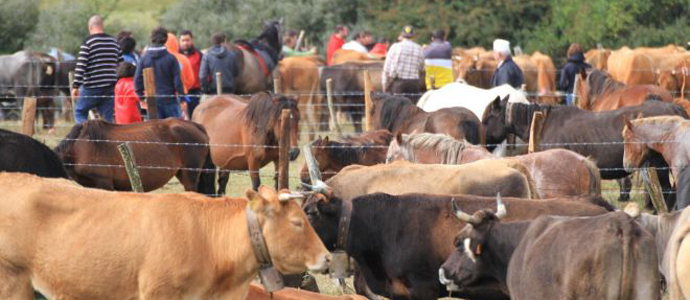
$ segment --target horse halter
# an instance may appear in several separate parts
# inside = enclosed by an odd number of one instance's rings
[[[247,205],[246,210],[246,214],[251,246],[254,254],[259,264],[259,274],[260,280],[264,287],[266,292],[269,293],[282,289],[284,286],[282,275],[272,264],[269,252],[264,238],[262,233],[261,226],[258,221],[256,214]]]
[[[331,277],[338,279],[344,279],[350,276],[352,268],[350,261],[345,249],[346,249],[348,233],[350,225],[352,210],[352,202],[349,200],[342,200],[342,207],[338,227],[338,232],[335,250],[332,254],[332,260],[329,269]]]

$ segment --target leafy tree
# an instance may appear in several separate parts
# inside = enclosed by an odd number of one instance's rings
[[[12,53],[22,49],[24,43],[28,37],[35,29],[39,14],[38,0],[3,0],[2,7],[0,10],[0,41],[4,41],[0,45],[0,53]]]

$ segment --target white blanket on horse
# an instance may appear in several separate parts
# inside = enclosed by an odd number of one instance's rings
[[[529,103],[526,98],[524,93],[506,84],[490,89],[483,89],[464,83],[454,82],[448,84],[437,90],[431,90],[426,92],[418,102],[417,106],[428,112],[432,112],[443,108],[454,107],[463,107],[468,109],[474,113],[481,119],[487,106],[499,95],[501,99],[510,94],[509,102]]]

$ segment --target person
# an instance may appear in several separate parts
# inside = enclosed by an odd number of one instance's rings
[[[193,112],[199,103],[201,95],[201,85],[199,79],[199,73],[203,54],[195,46],[192,32],[188,30],[183,30],[180,35],[180,51],[190,62],[192,69],[194,78],[194,82],[187,92],[185,99],[187,111],[187,116],[190,120]]]
[[[572,43],[567,51],[568,61],[562,69],[560,79],[558,85],[558,90],[564,91],[566,94],[566,105],[570,106],[574,104],[575,95],[573,93],[575,81],[575,76],[584,70],[592,68],[590,67],[592,66],[585,62],[585,58],[583,54],[583,49],[579,43]]]
[[[453,81],[452,64],[452,47],[450,43],[445,40],[445,32],[441,28],[434,31],[431,42],[423,51],[425,59],[426,81],[427,89],[439,88]],[[434,76],[434,87],[431,86],[430,77]]]
[[[392,45],[385,59],[382,77],[382,84],[384,92],[396,94],[417,94],[421,93],[420,76],[424,69],[424,58],[421,46],[413,41],[415,34],[412,26],[405,26],[402,31],[401,36],[401,41]]]
[[[284,44],[282,48],[282,52],[285,57],[294,56],[305,56],[316,55],[317,53],[316,47],[312,47],[309,51],[300,51],[295,48],[298,37],[297,31],[292,30],[288,30],[285,35],[284,40]]]
[[[73,98],[78,97],[74,112],[76,124],[82,123],[87,120],[89,111],[93,108],[97,108],[100,116],[109,123],[113,121],[114,86],[117,81],[117,75],[116,71],[117,65],[122,59],[120,46],[112,36],[105,34],[102,18],[96,14],[89,19],[88,24],[89,35],[80,46],[71,94]]]
[[[123,60],[132,64],[136,66],[139,61],[140,57],[136,50],[136,41],[133,37],[131,32],[127,31],[121,31],[117,34],[116,38],[121,48]]]
[[[115,87],[115,99],[114,108],[115,124],[127,124],[143,121],[140,112],[140,100],[135,91],[134,82],[133,78],[136,72],[136,66],[129,62],[121,62],[117,69],[117,75],[119,79]]]
[[[155,81],[156,105],[158,112],[158,118],[162,119],[170,117],[177,118],[181,118],[182,115],[178,96],[184,94],[184,88],[181,80],[180,65],[176,58],[164,46],[168,38],[168,33],[166,29],[162,27],[157,27],[152,31],[151,38],[151,44],[142,57],[140,63],[137,67],[134,78],[136,94],[142,99],[144,96],[144,85],[143,70],[146,68],[153,68],[154,77]]]
[[[369,52],[369,54],[385,57],[389,44],[388,40],[384,38],[379,38],[378,42],[375,44]]]
[[[179,45],[176,36],[172,33],[169,32],[167,40],[165,44],[166,49],[176,58],[180,65],[181,78],[184,88],[185,95],[193,86],[195,82],[195,78],[193,69],[191,64],[188,58],[179,52]]]
[[[367,31],[363,31],[357,34],[356,38],[347,43],[342,46],[342,49],[346,50],[350,50],[366,54],[369,52],[367,46],[371,45],[373,41],[373,35]]]
[[[517,89],[521,88],[524,81],[523,73],[517,64],[513,61],[510,50],[510,42],[502,39],[496,39],[493,43],[493,50],[494,58],[498,63],[497,69],[492,76],[490,82],[492,87],[508,84]]]
[[[202,59],[199,77],[204,94],[215,94],[216,90],[216,73],[221,72],[221,90],[223,94],[231,94],[235,92],[234,82],[235,76],[239,75],[239,66],[237,62],[237,57],[235,53],[226,49],[223,45],[227,39],[224,33],[216,33],[211,38],[213,46],[207,52]]]
[[[334,54],[337,50],[341,49],[345,42],[344,41],[345,37],[347,37],[348,33],[348,28],[344,25],[337,25],[336,28],[335,33],[331,35],[327,47],[327,64],[330,65],[332,64],[332,59]]]

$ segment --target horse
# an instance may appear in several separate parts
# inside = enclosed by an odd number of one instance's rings
[[[532,119],[535,112],[542,112],[544,116],[543,126],[540,134],[542,149],[563,148],[573,151],[594,160],[599,168],[602,179],[619,179],[627,177],[630,173],[623,168],[623,149],[621,132],[624,124],[623,117],[631,118],[641,112],[644,116],[673,115],[688,117],[683,109],[675,105],[657,101],[647,101],[642,104],[610,111],[594,112],[579,109],[575,107],[539,105],[529,105],[518,103],[508,103],[504,101],[494,101],[486,112],[483,121],[487,137],[487,143],[498,140],[502,140],[510,133],[514,134],[524,140],[529,140]],[[666,164],[660,155],[654,153],[649,156],[648,163],[659,168],[666,168]],[[620,200],[624,201],[629,199],[629,179],[621,185]],[[668,170],[660,169],[659,176],[663,188],[669,188]]]
[[[672,95],[667,91],[659,86],[651,85],[641,85],[627,86],[621,82],[614,80],[608,73],[596,69],[592,69],[588,71],[584,70],[578,74],[579,78],[576,89],[579,108],[596,112],[619,109],[625,107],[639,105],[652,95],[657,96],[662,102],[673,102]]]
[[[237,54],[237,60],[239,72],[235,77],[235,94],[252,94],[269,90],[273,82],[273,78],[272,73],[278,63],[282,49],[283,25],[283,19],[278,21],[264,22],[264,30],[260,35],[250,41],[242,40],[236,40],[231,44],[223,44],[227,49]]]
[[[11,172],[21,172],[28,173],[43,177],[56,178],[69,178],[60,159],[51,149],[42,143],[28,136],[7,130],[0,129],[0,171]]]
[[[130,143],[145,192],[154,190],[163,186],[175,175],[186,191],[194,191],[210,195],[214,193],[215,168],[212,164],[208,145],[209,139],[203,127],[190,121],[169,118],[169,119],[120,125],[109,123],[102,120],[91,120],[74,126],[54,150],[64,163],[68,176],[83,186],[118,191],[131,191],[132,187],[117,146],[126,142]]]
[[[471,111],[462,107],[455,107],[445,108],[432,112],[427,112],[416,106],[412,101],[405,97],[381,94],[372,98],[372,115],[374,129],[385,129],[391,132],[396,133],[428,132],[435,133],[443,133],[459,140],[465,139],[471,143],[476,144],[483,144],[483,130],[479,118]]]
[[[622,135],[624,140],[624,145],[623,166],[630,172],[641,166],[649,154],[649,151],[652,150],[660,154],[671,168],[671,172],[677,181],[681,176],[681,173],[690,163],[690,121],[678,116],[658,116],[632,120],[624,119],[625,125],[622,131]],[[682,201],[679,197],[677,201]]]
[[[295,160],[299,154],[298,143],[300,114],[296,100],[282,95],[274,95],[264,92],[253,95],[248,102],[238,96],[226,95],[216,96],[203,101],[195,110],[192,116],[192,120],[204,126],[207,130],[211,145],[210,149],[212,161],[220,170],[218,182],[218,194],[224,194],[229,180],[229,170],[248,170],[251,178],[253,190],[259,189],[260,183],[259,169],[271,162],[275,164],[275,176],[277,185],[278,162],[279,156],[278,142],[283,133],[281,127],[281,112],[285,109],[289,110],[289,116],[291,120],[288,132],[292,149],[288,152],[291,161]]]
[[[322,180],[326,180],[333,176],[342,169],[347,166],[355,164],[369,166],[385,162],[387,148],[394,136],[386,129],[369,131],[355,136],[346,137],[340,140],[329,140],[327,135],[324,139],[320,138],[310,143],[312,153],[317,162],[319,170],[323,176]],[[301,181],[304,183],[310,183],[308,168],[306,161],[301,170]]]
[[[510,102],[525,103],[530,103],[523,93],[506,84],[490,89],[483,89],[465,83],[455,82],[446,85],[439,89],[427,91],[420,99],[417,106],[427,112],[432,112],[443,108],[456,107],[463,107],[473,112],[478,118],[482,117],[487,107],[492,101],[498,97],[503,98],[509,95]]]
[[[463,164],[483,159],[504,159],[513,160],[526,166],[534,181],[537,195],[543,199],[550,198],[587,195],[596,196],[601,196],[601,182],[598,169],[593,161],[583,156],[571,151],[563,149],[553,149],[512,157],[503,158],[495,156],[483,147],[473,145],[464,141],[459,141],[442,134],[419,133],[421,134],[404,135],[398,134],[390,144],[386,156],[386,163],[397,160],[404,160],[417,163],[434,164]]]

